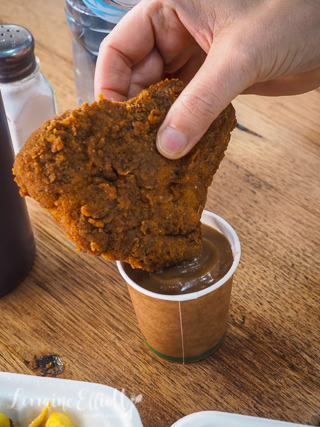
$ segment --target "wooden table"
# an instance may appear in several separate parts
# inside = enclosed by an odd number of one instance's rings
[[[216,353],[202,361],[186,365],[174,364],[156,357],[144,344],[126,286],[114,264],[78,252],[47,213],[29,199],[28,205],[36,239],[37,251],[33,269],[20,286],[0,299],[0,370],[35,375],[40,373],[33,370],[35,358],[52,353],[60,356],[66,368],[59,377],[102,383],[123,391],[129,397],[142,395],[142,401],[136,404],[145,427],[164,427],[195,411],[213,410],[239,413],[312,425],[320,424],[320,151],[320,89],[304,95],[272,99],[244,95],[234,101],[239,122],[261,136],[235,129],[226,155],[210,189],[206,208],[226,219],[237,230],[242,246],[242,258],[234,281],[226,341]],[[37,54],[42,64],[43,71],[57,91],[60,110],[77,107],[73,75],[71,35],[64,14],[64,0],[9,0],[0,3],[0,21],[20,24],[29,28],[35,37]]]

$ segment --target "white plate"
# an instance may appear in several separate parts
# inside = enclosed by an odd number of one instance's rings
[[[132,401],[123,393],[109,386],[86,382],[61,379],[0,372],[0,412],[4,413],[16,423],[26,426],[39,414],[49,400],[51,401],[51,407],[54,411],[67,413],[77,427],[143,427],[138,411]]]
[[[16,423],[26,426],[42,411],[49,399],[51,403],[51,410],[67,413],[77,427],[143,427],[138,411],[132,401],[123,393],[111,387],[100,384],[62,379],[0,372],[0,412],[4,413]],[[302,425],[242,415],[212,411],[204,411],[191,414],[177,421],[170,427],[301,427]]]
[[[214,411],[204,411],[202,412],[194,413],[183,418],[174,423],[171,427],[300,427],[303,425],[279,421],[248,416],[237,414],[226,413]]]

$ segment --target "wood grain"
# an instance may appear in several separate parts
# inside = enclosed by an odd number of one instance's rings
[[[235,129],[225,157],[209,191],[207,208],[226,219],[237,230],[242,246],[242,257],[233,284],[227,336],[221,348],[211,356],[195,364],[181,365],[159,359],[144,345],[126,285],[119,275],[115,264],[78,252],[48,214],[31,200],[27,200],[37,245],[36,259],[32,270],[18,288],[0,299],[0,370],[36,375],[32,368],[34,358],[51,353],[59,355],[66,367],[60,377],[102,383],[124,391],[130,398],[142,394],[142,401],[136,404],[145,427],[167,427],[184,415],[201,410],[225,411],[320,426],[320,273],[319,260],[320,236],[320,89],[303,95],[271,99],[252,96],[240,96],[234,102],[239,122],[261,136],[257,136]],[[57,91],[60,110],[77,107],[73,75],[71,36],[64,14],[64,0],[30,0],[26,2],[12,0],[0,3],[0,22],[10,22],[24,25],[33,32],[43,71]]]

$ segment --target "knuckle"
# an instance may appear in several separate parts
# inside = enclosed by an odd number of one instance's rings
[[[187,94],[182,96],[181,100],[180,100],[184,110],[188,113],[188,120],[193,118],[196,123],[200,120],[207,119],[213,117],[214,108],[213,106],[221,103],[218,97],[215,93],[208,91],[205,94],[200,92],[196,94]]]

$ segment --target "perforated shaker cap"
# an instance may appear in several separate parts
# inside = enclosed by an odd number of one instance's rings
[[[0,24],[0,83],[7,83],[20,80],[31,74],[36,69],[36,63],[34,51],[34,39],[30,31],[23,27],[13,24]]]

